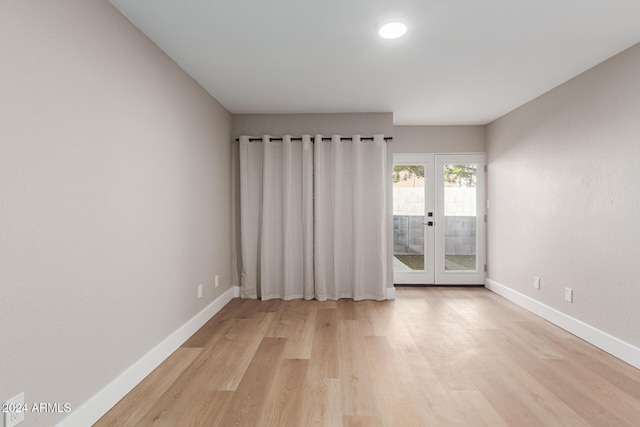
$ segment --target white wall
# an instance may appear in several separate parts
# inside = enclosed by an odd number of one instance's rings
[[[485,152],[485,126],[394,126],[394,152],[399,153],[481,153]]]
[[[232,132],[234,139],[242,135],[250,135],[257,136],[268,135],[281,136],[286,134],[297,136],[305,134],[346,135],[360,134],[364,136],[370,136],[374,134],[384,134],[388,136],[394,136],[393,113],[338,113],[336,114],[234,114]]]
[[[0,402],[24,390],[28,402],[65,402],[76,408],[138,359],[231,286],[230,149],[231,115],[105,0],[3,0],[0,6]],[[29,414],[21,426],[53,425],[66,414]],[[204,298],[196,300],[196,285],[205,284]],[[221,287],[213,289],[214,274],[220,274]]]
[[[491,205],[488,214],[488,277],[493,280],[633,345],[640,346],[640,294],[638,290],[640,242],[640,87],[640,45],[636,45],[490,124],[487,129],[488,195]],[[563,302],[564,287],[574,288],[574,302],[570,304]],[[541,276],[541,290],[533,289],[533,275]]]

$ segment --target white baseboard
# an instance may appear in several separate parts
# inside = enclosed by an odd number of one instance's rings
[[[100,418],[179,347],[233,298],[236,292],[236,287],[232,287],[170,335],[122,373],[109,384],[93,396],[89,400],[72,412],[56,426],[60,427],[90,426]]]
[[[241,295],[241,290],[240,286],[234,285],[233,287],[232,285],[233,293],[233,297],[235,298],[239,298]]]
[[[640,348],[636,347],[583,322],[516,291],[493,280],[487,278],[485,281],[485,287],[495,293],[509,300],[541,317],[597,347],[635,367],[640,369]]]
[[[386,288],[386,295],[387,299],[396,299],[396,287]]]

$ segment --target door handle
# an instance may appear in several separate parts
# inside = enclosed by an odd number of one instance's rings
[[[425,223],[422,224],[425,225],[430,226],[434,226],[434,222],[433,221],[429,221]]]

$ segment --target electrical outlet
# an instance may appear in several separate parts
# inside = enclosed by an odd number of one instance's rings
[[[535,289],[540,289],[540,278],[536,276],[534,276],[534,283],[533,285]]]
[[[4,402],[2,408],[4,412],[4,423],[5,427],[11,427],[15,426],[23,421],[25,417],[25,411],[26,407],[24,397],[24,391],[18,395]]]
[[[214,284],[216,289],[219,285],[219,275],[215,275]]]
[[[201,284],[199,284],[197,288],[197,299],[202,298],[203,292],[203,285]]]
[[[565,288],[565,296],[564,298],[566,302],[572,303],[573,301],[573,290],[570,288]]]

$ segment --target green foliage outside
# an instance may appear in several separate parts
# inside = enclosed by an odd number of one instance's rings
[[[450,187],[476,187],[476,165],[444,165],[444,178]],[[394,165],[393,172],[393,182],[408,181],[409,179],[420,178],[424,178],[425,174],[424,166],[408,165]]]
[[[476,165],[445,165],[444,170],[444,174],[445,182],[449,183],[451,187],[476,187],[476,171],[477,173]]]
[[[406,165],[394,165],[393,174],[393,181],[394,183],[402,181],[406,181],[413,178],[418,177],[424,177],[425,171],[424,166]]]

